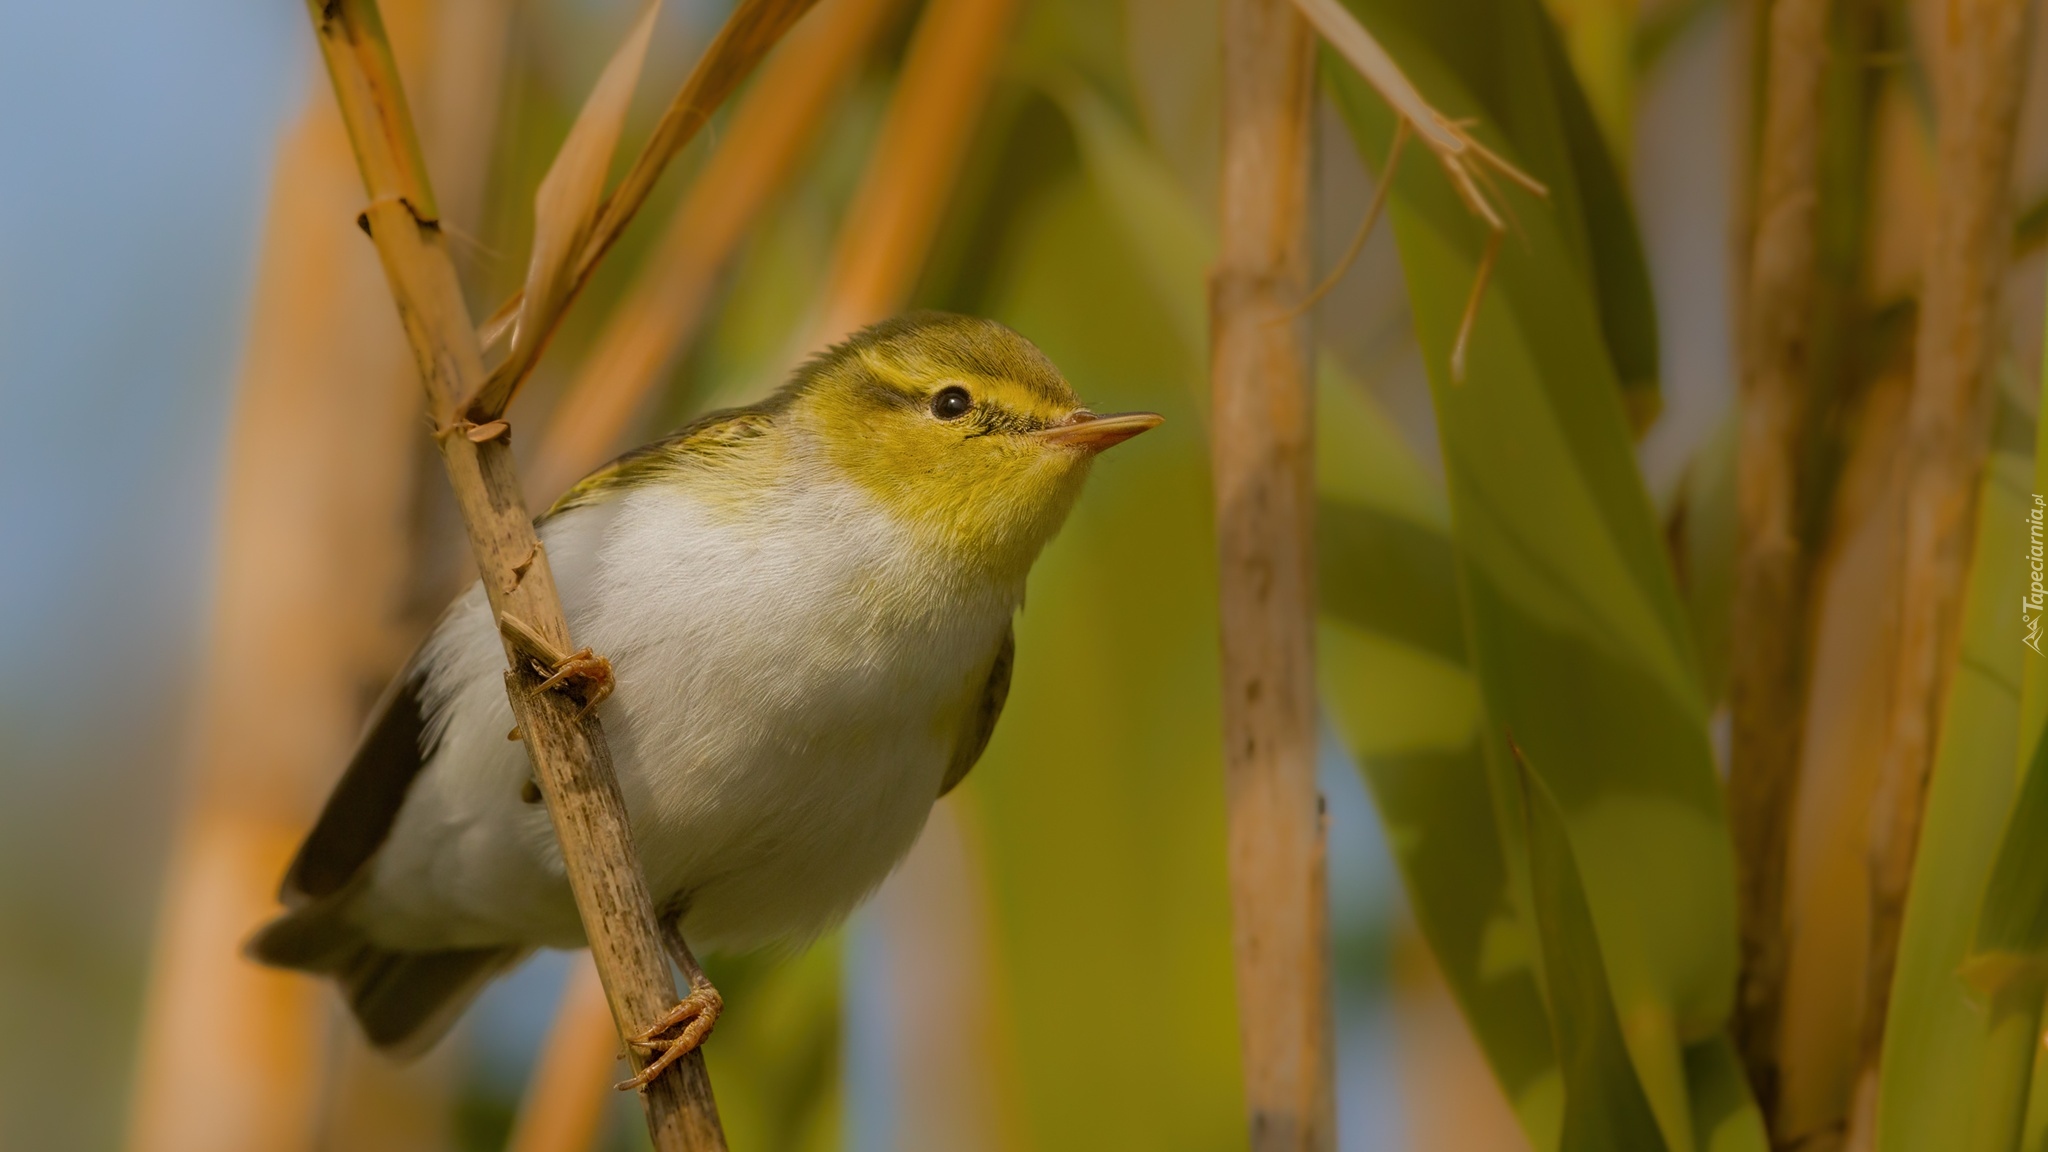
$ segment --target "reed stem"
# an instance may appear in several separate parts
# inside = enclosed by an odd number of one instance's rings
[[[1323,867],[1321,803],[1316,783],[1317,739],[1314,652],[1314,528],[1312,351],[1300,305],[1309,288],[1308,212],[1314,49],[1312,29],[1286,0],[1223,0],[1221,250],[1211,284],[1212,452],[1218,538],[1226,789],[1238,1010],[1253,1152],[1323,1152],[1334,1147],[1329,948]]]
[[[502,628],[510,618],[557,650],[573,650],[549,563],[523,499],[505,435],[472,437],[463,402],[486,382],[480,347],[443,237],[407,105],[374,0],[309,0],[309,12],[371,202],[360,221],[375,243],[427,392],[428,410],[491,608]],[[568,877],[621,1039],[649,1030],[677,998],[600,724],[561,693],[542,691],[533,659],[508,638],[507,692],[559,839]],[[650,1133],[659,1152],[726,1147],[700,1052],[692,1054],[642,1094]],[[636,1073],[653,1057],[629,1043],[625,1050]]]

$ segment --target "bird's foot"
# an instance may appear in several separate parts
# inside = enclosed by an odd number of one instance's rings
[[[643,1090],[671,1066],[699,1047],[709,1035],[722,1011],[722,996],[707,982],[694,985],[687,996],[651,1027],[628,1040],[632,1048],[660,1054],[635,1076],[615,1086],[619,1090]]]
[[[584,702],[577,719],[587,717],[613,691],[615,684],[612,667],[608,659],[595,653],[587,646],[548,667],[536,661],[536,667],[546,678],[540,686],[541,691],[573,684],[578,685]]]

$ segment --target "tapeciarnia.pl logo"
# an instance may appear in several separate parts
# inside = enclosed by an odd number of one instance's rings
[[[2044,589],[2044,506],[2043,496],[2034,493],[2028,516],[2030,542],[2029,549],[2030,582],[2028,594],[2023,598],[2022,621],[2024,630],[2023,643],[2039,655],[2043,654],[2041,646],[2044,607],[2048,609],[2048,589]]]

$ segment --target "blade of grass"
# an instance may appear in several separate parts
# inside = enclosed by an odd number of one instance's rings
[[[767,60],[705,168],[692,185],[632,284],[612,313],[542,435],[529,476],[530,495],[548,499],[614,452],[635,416],[695,332],[723,267],[759,214],[794,173],[839,93],[904,0],[823,0],[810,18],[800,21]]]
[[[559,654],[573,651],[550,566],[525,508],[505,437],[471,438],[459,401],[484,383],[481,353],[440,231],[403,93],[374,0],[310,0],[309,12],[371,201],[362,219],[377,248],[427,392],[428,408],[491,607],[507,637],[507,691],[561,846],[565,870],[622,1039],[646,1032],[677,999],[599,722],[563,694],[541,690],[532,648],[545,644]],[[650,1133],[660,1151],[725,1147],[700,1053],[693,1052],[643,1092]],[[650,1053],[626,1046],[635,1072],[651,1063]],[[523,647],[508,634],[516,630],[530,636]]]

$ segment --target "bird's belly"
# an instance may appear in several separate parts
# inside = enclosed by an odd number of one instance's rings
[[[1009,591],[951,599],[928,613],[892,611],[866,590],[902,581],[859,554],[846,548],[832,563],[818,563],[816,534],[795,551],[774,541],[733,543],[709,534],[671,533],[690,546],[666,551],[642,546],[595,571],[569,557],[592,555],[549,538],[574,636],[613,661],[617,687],[600,712],[652,896],[687,907],[686,932],[707,949],[804,940],[830,927],[887,875],[921,830],[1016,600]],[[530,771],[522,746],[504,739],[512,720],[502,693],[502,656],[480,594],[436,642],[460,651],[461,685],[448,694],[449,721],[376,866],[371,932],[393,946],[580,945],[583,936],[546,809],[519,799]]]
[[[912,844],[927,817],[950,759],[964,700],[964,677],[940,678],[942,669],[912,653],[859,662],[785,654],[779,661],[707,661],[699,692],[627,694],[631,662],[621,667],[620,705],[606,718],[651,888],[658,900],[687,907],[687,933],[708,948],[744,948],[775,941],[805,939],[831,926],[881,880]]]

